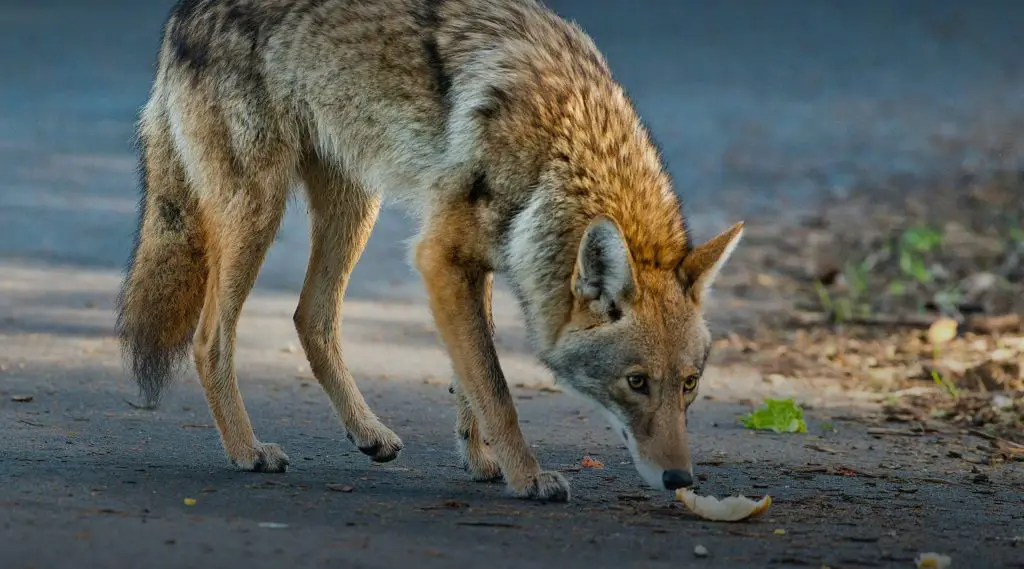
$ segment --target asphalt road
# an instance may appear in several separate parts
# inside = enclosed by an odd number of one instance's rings
[[[515,307],[504,294],[495,301],[502,359],[517,395],[526,432],[544,465],[565,470],[576,494],[569,505],[539,505],[503,499],[500,486],[472,483],[454,464],[451,439],[454,409],[445,389],[448,366],[432,335],[418,280],[407,267],[402,243],[409,227],[396,211],[385,210],[351,285],[345,332],[347,358],[375,410],[404,438],[408,449],[397,462],[374,467],[345,441],[325,397],[310,378],[289,323],[307,257],[303,207],[292,207],[243,317],[238,355],[243,394],[261,440],[282,443],[294,463],[287,475],[238,474],[227,468],[193,371],[186,371],[158,412],[143,412],[124,403],[134,392],[121,369],[112,332],[112,300],[134,228],[135,184],[130,141],[136,110],[145,100],[158,31],[170,2],[38,0],[0,4],[0,350],[0,567],[6,569],[83,567],[395,567],[676,567],[689,564],[711,567],[910,567],[921,550],[948,553],[957,567],[1024,567],[1024,477],[1019,469],[986,467],[947,457],[951,449],[969,457],[979,442],[947,437],[873,438],[852,418],[866,401],[808,384],[769,385],[748,369],[714,367],[692,422],[701,493],[769,493],[777,500],[768,515],[754,522],[724,526],[695,520],[664,494],[643,489],[627,455],[595,414],[568,396],[535,389],[550,380],[527,352]],[[710,235],[744,212],[804,207],[873,179],[1024,165],[1019,133],[1024,122],[1024,66],[1020,65],[1024,4],[1010,2],[832,1],[628,2],[569,0],[551,4],[592,32],[659,139],[699,235]],[[750,434],[735,423],[747,400],[786,393],[811,401],[811,437]],[[605,462],[602,470],[577,469],[588,453]],[[708,559],[694,560],[697,543],[712,551]]]

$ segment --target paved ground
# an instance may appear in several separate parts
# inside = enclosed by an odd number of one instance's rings
[[[769,385],[750,369],[714,367],[693,420],[701,493],[772,493],[777,503],[764,519],[725,527],[695,520],[662,494],[642,489],[632,467],[599,418],[568,396],[537,390],[549,380],[527,352],[514,306],[501,294],[495,306],[505,370],[517,388],[525,431],[545,464],[565,469],[576,494],[572,504],[543,506],[502,499],[499,486],[473,484],[452,464],[452,405],[444,388],[449,366],[434,340],[418,283],[404,263],[405,222],[393,210],[384,213],[353,282],[345,329],[347,356],[374,408],[404,437],[408,450],[397,463],[373,467],[343,439],[325,397],[311,380],[289,323],[307,255],[302,207],[293,208],[243,317],[239,358],[245,399],[261,439],[284,444],[295,465],[287,475],[267,476],[233,473],[226,466],[193,372],[186,373],[158,412],[142,412],[123,402],[134,393],[121,370],[112,333],[111,303],[134,226],[134,162],[128,143],[135,111],[144,100],[160,22],[170,2],[38,0],[30,5],[0,4],[0,169],[0,369],[0,565],[7,567],[204,567],[357,566],[594,566],[669,567],[692,561],[696,543],[712,551],[706,567],[911,567],[917,551],[946,551],[959,567],[1023,567],[1022,474],[946,458],[950,450],[967,454],[979,441],[932,437],[874,439],[854,417],[870,401],[809,384]],[[1024,121],[1024,80],[1018,57],[1024,7],[1010,2],[871,1],[674,3],[562,0],[551,4],[590,29],[653,127],[690,206],[695,229],[705,237],[739,215],[775,204],[807,206],[860,180],[929,173],[964,164],[981,169],[1024,165],[1015,137]],[[758,435],[735,426],[746,400],[787,393],[811,402],[811,437]],[[586,453],[602,459],[606,469],[578,471],[573,467]],[[352,492],[329,491],[327,484],[351,485]]]
[[[228,470],[194,375],[175,387],[159,412],[136,411],[123,400],[133,394],[117,366],[116,342],[101,334],[9,334],[2,337],[5,357],[0,418],[6,441],[0,512],[0,544],[6,567],[234,567],[327,566],[391,567],[413,563],[427,567],[536,567],[580,566],[677,567],[692,560],[695,544],[713,552],[702,567],[910,567],[917,552],[936,550],[954,555],[963,567],[1020,567],[1022,549],[1011,540],[1021,534],[1021,474],[1006,468],[977,467],[945,456],[953,449],[968,456],[976,443],[948,436],[869,438],[862,423],[847,418],[862,406],[854,397],[822,391],[813,397],[808,436],[756,435],[737,426],[741,398],[782,392],[742,369],[715,368],[706,379],[714,399],[702,401],[691,420],[701,493],[770,493],[777,502],[763,519],[724,527],[695,519],[663,493],[642,489],[624,448],[617,444],[599,416],[569,397],[529,387],[515,389],[525,431],[545,465],[565,471],[576,494],[570,505],[539,505],[503,499],[498,485],[473,483],[455,465],[451,442],[452,414],[443,362],[430,346],[426,312],[419,308],[355,302],[346,334],[350,362],[372,404],[406,441],[408,449],[396,462],[374,467],[344,440],[323,393],[311,379],[300,354],[289,349],[291,298],[265,295],[249,306],[239,356],[245,396],[260,438],[284,444],[294,467],[285,475],[242,474]],[[513,341],[501,343],[510,378],[544,380]],[[84,275],[78,305],[101,301],[113,279]],[[42,286],[33,271],[13,271],[14,301],[31,298],[27,285]],[[576,466],[587,453],[604,462],[604,470],[581,470]],[[97,311],[54,306],[62,314],[83,316]],[[30,319],[41,311],[14,308],[15,320]],[[498,316],[499,324],[515,327],[506,311]],[[351,493],[330,490],[331,485],[351,486]],[[89,323],[109,327],[106,315]],[[10,400],[31,393],[31,403]]]

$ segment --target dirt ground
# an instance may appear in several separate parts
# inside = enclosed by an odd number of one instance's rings
[[[931,422],[944,422],[976,431],[995,443],[992,461],[1020,461],[1024,442],[1024,173],[1012,172],[977,177],[962,175],[951,180],[922,183],[894,192],[892,187],[864,189],[842,202],[827,203],[795,224],[757,225],[736,258],[738,268],[721,289],[742,320],[721,343],[723,360],[751,363],[769,378],[820,377],[885,396],[884,419],[925,430]]]

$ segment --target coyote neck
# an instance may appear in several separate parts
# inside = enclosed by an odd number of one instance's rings
[[[532,194],[527,205],[513,220],[507,248],[505,276],[517,296],[524,315],[528,334],[543,361],[545,353],[554,347],[563,330],[570,322],[576,300],[572,293],[572,278],[582,236],[589,224],[599,215],[609,215],[624,229],[639,227],[643,220],[631,215],[628,208],[603,206],[583,197],[570,196],[563,192],[551,193],[541,188]],[[663,216],[657,222],[677,229],[672,235],[675,247],[674,253],[654,254],[665,245],[663,233],[660,239],[646,240],[642,232],[626,233],[631,254],[638,270],[674,270],[686,255],[685,223],[677,205],[646,214]]]

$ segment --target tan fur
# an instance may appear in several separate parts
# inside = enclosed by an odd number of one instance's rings
[[[426,286],[435,323],[453,364],[458,446],[475,479],[503,477],[513,495],[544,500],[568,500],[570,486],[559,473],[542,471],[519,427],[517,413],[494,348],[490,303],[493,274],[505,275],[520,301],[531,338],[556,380],[592,400],[619,426],[645,480],[658,487],[663,471],[680,485],[691,480],[684,411],[697,392],[685,379],[701,374],[711,342],[701,311],[702,297],[741,235],[741,224],[699,248],[690,244],[678,200],[646,129],[589,37],[532,0],[182,0],[168,19],[154,87],[139,124],[147,174],[139,240],[122,295],[118,328],[141,387],[154,403],[194,328],[194,360],[228,457],[243,470],[282,471],[289,461],[277,445],[257,441],[238,389],[232,360],[238,316],[279,224],[291,186],[304,186],[312,221],[312,250],[294,322],[310,364],[353,442],[376,461],[395,459],[403,443],[367,406],[341,356],[340,329],[344,291],[385,198],[400,202],[422,224],[412,254]],[[637,374],[644,374],[643,391],[628,387]]]
[[[470,400],[456,377],[451,388],[456,397],[458,414],[456,424],[457,447],[465,465],[476,481],[488,481],[500,479],[502,472],[497,458],[486,442],[480,429]],[[483,289],[484,312],[487,320],[489,333],[493,339],[495,330],[492,311],[493,274],[489,273],[485,278]]]

